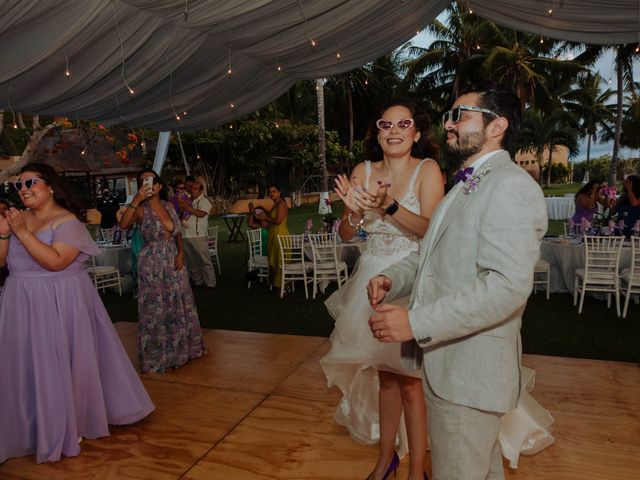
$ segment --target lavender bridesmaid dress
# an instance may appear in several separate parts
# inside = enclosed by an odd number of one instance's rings
[[[155,410],[122,345],[98,294],[81,264],[86,258],[99,252],[81,221],[73,220],[36,234],[43,243],[65,243],[78,248],[81,253],[72,264],[60,271],[50,271],[37,264],[14,235],[10,240],[8,262],[10,273],[0,297],[0,409],[0,463],[11,457],[35,454],[38,463],[56,461],[62,456],[76,456],[80,453],[79,437],[96,438],[109,435],[108,424],[133,424]]]

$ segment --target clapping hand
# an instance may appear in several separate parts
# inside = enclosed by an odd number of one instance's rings
[[[0,215],[0,235],[5,236],[9,235],[11,232],[11,228],[7,220],[4,216]]]
[[[19,236],[28,232],[28,229],[24,212],[13,207],[7,211],[4,219],[13,233]],[[0,229],[2,224],[0,222]]]
[[[357,201],[363,210],[375,210],[381,208],[387,196],[387,191],[391,184],[385,180],[377,182],[378,186],[376,191],[373,193],[363,190],[357,193]]]
[[[362,214],[364,210],[357,204],[357,193],[362,190],[359,181],[353,176],[353,183],[344,175],[338,175],[335,180],[336,186],[335,191],[340,198],[349,209],[355,213]]]

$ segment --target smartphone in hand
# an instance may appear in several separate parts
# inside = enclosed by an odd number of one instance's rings
[[[153,183],[153,178],[152,176],[148,176],[143,178],[143,188],[147,188],[148,186],[148,190],[145,190],[145,195],[148,197],[152,196],[153,192],[152,193]]]

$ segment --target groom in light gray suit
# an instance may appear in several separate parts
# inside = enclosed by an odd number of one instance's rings
[[[525,171],[513,163],[507,150],[513,147],[521,116],[520,100],[512,92],[494,83],[467,87],[443,118],[447,136],[445,149],[449,158],[457,158],[464,168],[456,175],[462,178],[441,202],[434,214],[419,251],[387,269],[369,282],[368,291],[371,303],[376,310],[369,323],[374,336],[381,342],[402,342],[402,357],[406,368],[418,368],[422,363],[428,419],[434,480],[465,480],[504,479],[504,473],[498,439],[501,416],[515,407],[520,393],[521,319],[532,286],[534,266],[539,256],[541,240],[547,228],[546,207],[541,189]],[[408,308],[395,305],[390,301],[408,294],[412,297]]]

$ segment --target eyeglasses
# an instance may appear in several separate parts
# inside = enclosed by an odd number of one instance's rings
[[[13,182],[14,188],[19,192],[22,188],[23,184],[27,189],[31,189],[35,183],[41,182],[46,183],[44,179],[37,177],[33,177],[22,180],[17,180]]]
[[[383,119],[377,119],[376,124],[377,128],[384,131],[391,130],[395,124],[399,129],[404,130],[411,128],[414,124],[414,119],[401,119],[395,122],[390,121]]]
[[[450,120],[453,124],[457,124],[461,118],[461,112],[465,110],[479,112],[491,115],[497,118],[501,116],[492,111],[481,107],[466,105],[459,105],[444,113],[442,118],[444,123]]]

